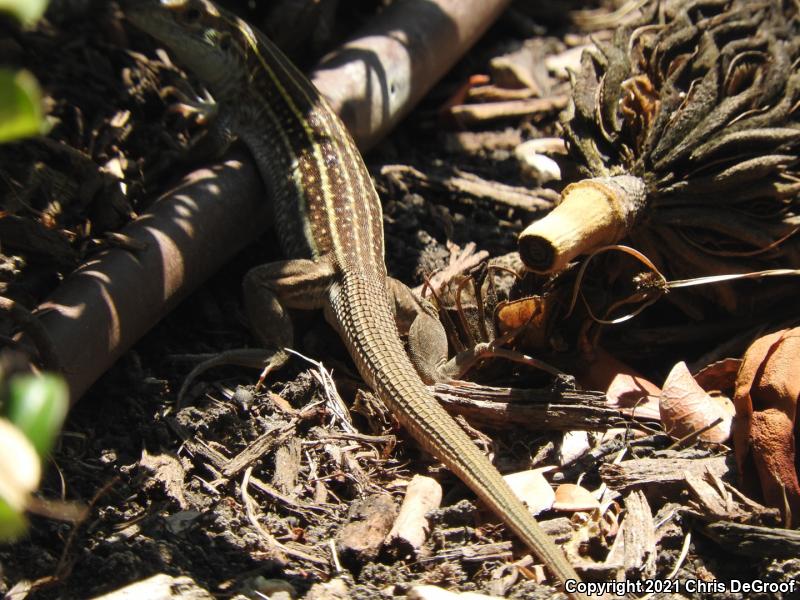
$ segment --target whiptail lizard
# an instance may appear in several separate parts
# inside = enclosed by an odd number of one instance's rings
[[[203,0],[130,0],[123,4],[128,20],[166,45],[181,65],[192,71],[215,96],[218,123],[248,146],[274,202],[274,219],[283,250],[291,259],[254,268],[244,280],[247,311],[261,337],[277,350],[270,364],[281,365],[292,342],[292,326],[284,308],[323,309],[327,320],[338,330],[362,376],[421,445],[461,478],[531,549],[559,581],[580,580],[570,563],[543,531],[490,462],[436,400],[420,378],[405,351],[395,321],[393,287],[385,270],[381,204],[366,167],[345,126],[310,82],[268,39],[238,18]]]

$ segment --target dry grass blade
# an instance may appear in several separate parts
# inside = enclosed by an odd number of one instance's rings
[[[597,323],[604,325],[616,325],[632,319],[657,301],[668,292],[673,289],[696,286],[718,284],[737,280],[758,279],[773,277],[800,276],[800,269],[771,269],[747,273],[735,273],[720,275],[713,275],[673,281],[668,281],[664,275],[645,254],[629,246],[615,244],[600,247],[592,251],[579,267],[566,316],[573,312],[579,295],[583,301],[590,318]],[[644,277],[640,274],[635,278],[639,283],[637,292],[631,296],[616,302],[606,310],[606,314],[611,314],[619,307],[627,304],[640,303],[632,312],[613,319],[600,318],[595,315],[592,308],[581,293],[581,286],[590,262],[596,255],[613,250],[620,251],[635,258],[651,270],[653,278]]]

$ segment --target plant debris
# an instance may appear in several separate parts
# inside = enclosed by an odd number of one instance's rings
[[[614,328],[608,324],[659,283],[687,277],[798,267],[799,38],[796,2],[721,1],[518,3],[385,143],[367,156],[383,202],[388,270],[436,304],[449,335],[449,355],[465,359],[464,380],[433,386],[438,399],[497,465],[586,580],[743,581],[789,582],[800,574],[797,532],[779,527],[797,519],[792,327],[798,325],[794,282],[740,281],[696,297],[662,286],[671,299]],[[0,593],[16,598],[215,597],[331,599],[393,597],[553,597],[543,570],[457,479],[417,448],[360,380],[344,348],[319,316],[296,313],[297,343],[313,362],[294,354],[286,368],[258,382],[258,372],[226,365],[188,382],[184,402],[175,401],[188,373],[209,354],[253,345],[239,297],[241,275],[276,255],[269,236],[247,248],[123,356],[74,408],[35,499],[61,498],[84,511],[74,524],[49,519],[44,499],[31,516],[30,536],[0,551]],[[188,149],[204,124],[172,101],[200,93],[161,49],[126,28],[114,4],[81,14],[78,3],[52,2],[53,19],[30,32],[0,30],[0,50],[39,76],[57,122],[49,137],[0,148],[0,337],[13,348],[17,332],[46,318],[34,309],[74,267],[113,245],[135,264],[149,247],[117,230],[151,206],[151,195],[194,167]],[[663,273],[662,280],[626,255],[598,255],[582,277],[568,264],[558,275],[523,274],[515,238],[531,220],[572,197],[577,185],[599,202],[633,191],[641,211],[616,231]],[[324,48],[387,2],[348,3],[277,0],[268,7],[248,6],[241,15],[281,36],[290,48]],[[736,397],[734,455],[723,436],[705,439],[718,416],[708,397]],[[40,354],[48,353],[47,336],[39,336]],[[675,597],[702,598],[682,587]],[[555,114],[565,105],[567,118],[559,126]],[[575,185],[580,176],[604,182]]]
[[[745,354],[736,379],[735,401],[737,420],[734,442],[738,467],[744,488],[751,493],[759,487],[768,505],[781,510],[788,525],[800,523],[800,489],[796,446],[800,431],[796,416],[800,397],[800,327],[773,333],[760,338],[753,343]]]
[[[671,279],[760,271],[776,267],[800,267],[800,227],[798,153],[800,146],[800,12],[792,2],[772,1],[756,3],[737,0],[646,3],[640,21],[618,29],[612,42],[585,52],[574,80],[570,106],[563,116],[564,134],[587,179],[565,187],[559,208],[530,226],[520,237],[520,253],[528,268],[542,272],[559,271],[579,255],[626,238]],[[723,284],[701,289],[719,306],[737,313],[756,306],[761,310],[792,291],[793,286],[781,285],[746,301]]]

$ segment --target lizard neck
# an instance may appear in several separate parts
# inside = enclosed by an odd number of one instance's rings
[[[276,198],[275,213],[279,236],[288,255],[309,258],[332,257],[336,265],[385,276],[382,212],[379,198],[362,158],[344,125],[313,86],[268,39],[256,32],[249,60],[247,85],[224,99],[226,110],[235,110],[238,105],[240,118],[234,120],[234,133],[244,141],[254,155],[262,176]]]

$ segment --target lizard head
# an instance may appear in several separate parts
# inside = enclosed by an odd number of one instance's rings
[[[127,0],[122,3],[126,17],[133,25],[157,39],[167,48],[181,66],[189,70],[207,86],[212,93],[234,89],[241,83],[236,80],[236,74],[248,73],[247,64],[257,43],[255,32],[241,19],[219,8],[208,0]]]

